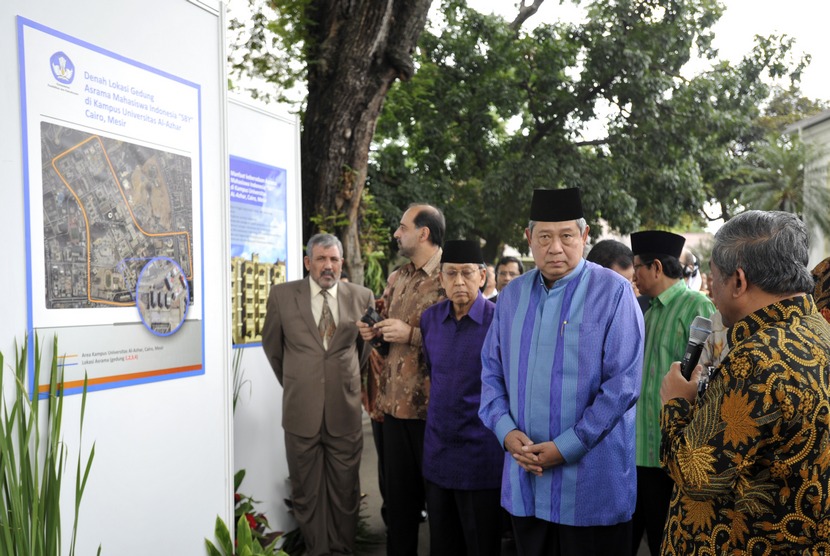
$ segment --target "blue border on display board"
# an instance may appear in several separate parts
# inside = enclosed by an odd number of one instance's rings
[[[18,46],[18,60],[19,66],[23,165],[24,183],[24,215],[26,231],[25,241],[27,262],[26,277],[28,286],[27,299],[27,340],[29,344],[29,368],[34,369],[34,339],[32,274],[31,215],[28,139],[29,135],[27,116],[28,110],[26,84],[26,66],[24,32],[27,27],[55,37],[65,41],[195,89],[197,100],[197,108],[199,171],[199,223],[201,263],[199,282],[202,313],[200,321],[201,329],[201,368],[193,370],[153,376],[120,380],[88,385],[88,392],[201,375],[205,373],[205,317],[204,302],[205,298],[204,285],[204,215],[203,182],[202,109],[201,86],[198,84],[108,50],[18,15],[17,20]],[[83,391],[83,387],[72,387],[64,389],[63,394],[75,394]],[[35,389],[33,371],[28,378],[30,398]],[[48,393],[40,393],[39,400],[48,397]],[[66,364],[67,368],[77,364]]]

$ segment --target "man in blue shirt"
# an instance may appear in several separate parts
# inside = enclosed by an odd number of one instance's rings
[[[526,235],[537,268],[513,280],[502,292],[482,352],[482,391],[479,415],[506,449],[501,502],[511,515],[519,556],[558,554],[586,556],[628,555],[636,488],[635,449],[635,405],[640,389],[644,334],[642,315],[629,282],[613,271],[581,259],[589,229],[583,217],[579,189],[535,190]]]
[[[429,520],[431,556],[499,556],[502,511],[499,502],[503,452],[497,440],[478,418],[481,388],[481,349],[496,307],[478,289],[484,281],[485,266],[478,241],[454,240],[445,243],[441,261],[441,283],[448,299],[426,309],[421,317],[424,357],[431,383],[424,441],[423,471]]]

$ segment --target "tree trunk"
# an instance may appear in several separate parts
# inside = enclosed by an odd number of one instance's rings
[[[424,27],[431,0],[311,0],[305,15],[310,27],[307,56],[308,60],[308,94],[301,138],[304,242],[319,229],[337,235],[343,243],[347,269],[353,282],[362,284],[364,267],[360,246],[359,225],[360,203],[367,173],[369,149],[386,94],[395,79],[409,80],[414,71],[411,54]]]

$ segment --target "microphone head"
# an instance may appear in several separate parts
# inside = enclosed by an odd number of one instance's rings
[[[690,334],[689,343],[696,344],[704,343],[712,331],[712,321],[706,317],[700,316],[696,316],[690,326]]]

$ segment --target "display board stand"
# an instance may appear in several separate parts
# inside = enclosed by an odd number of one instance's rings
[[[27,332],[58,338],[60,362],[68,380],[67,394],[79,392],[84,374],[89,378],[82,446],[95,445],[95,456],[81,508],[76,552],[128,555],[204,553],[204,538],[213,538],[215,518],[233,521],[233,439],[228,258],[229,254],[224,7],[216,1],[155,0],[117,5],[99,0],[58,3],[45,0],[8,0],[0,5],[0,67],[8,82],[0,91],[0,170],[5,179],[0,198],[6,212],[0,222],[8,264],[0,284],[6,296],[0,330],[0,349],[8,359]],[[63,432],[70,466],[77,458],[81,395],[65,397]],[[67,480],[61,501],[65,516],[72,516],[75,481]],[[73,521],[64,516],[64,540]],[[31,394],[43,386],[30,383]]]

